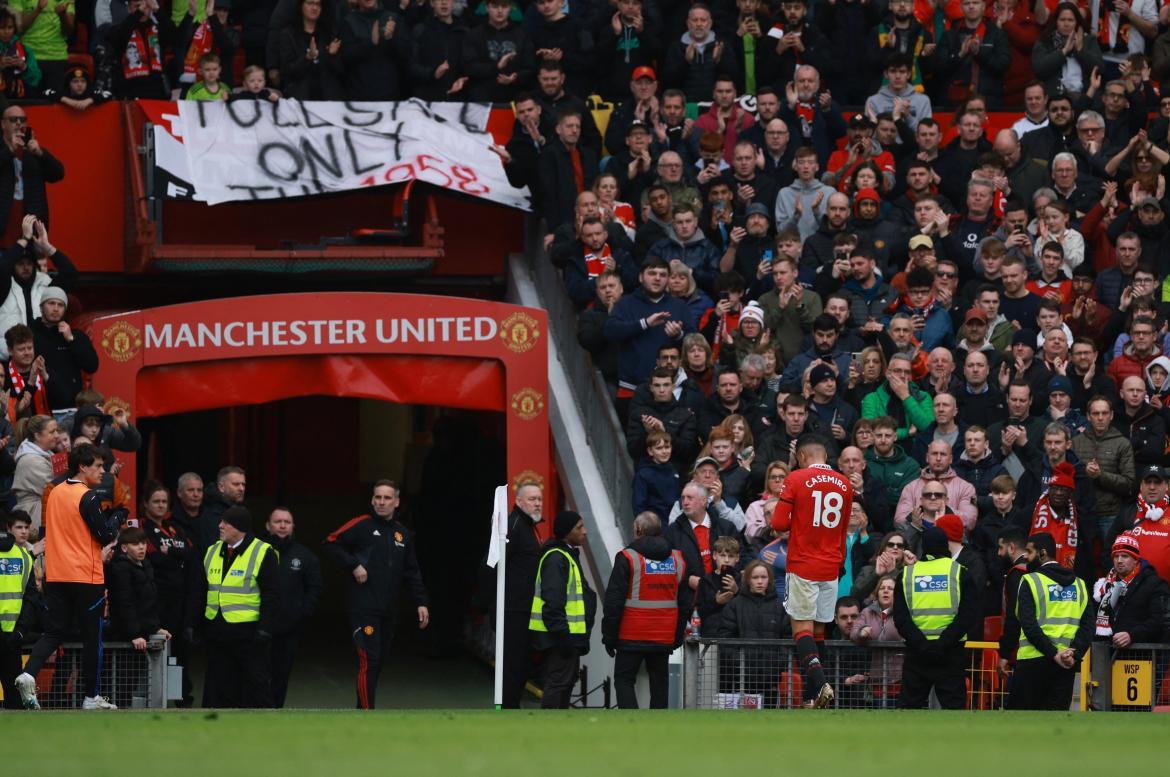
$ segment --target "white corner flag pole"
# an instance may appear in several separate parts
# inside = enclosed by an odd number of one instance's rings
[[[496,568],[494,674],[494,704],[496,709],[502,709],[504,641],[504,611],[507,531],[508,501],[508,487],[506,485],[495,488],[491,536],[488,550],[487,565]]]

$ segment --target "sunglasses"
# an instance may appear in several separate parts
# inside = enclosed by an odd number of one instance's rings
[[[888,543],[886,547],[889,549],[904,549],[908,546],[904,543]]]
[[[946,492],[923,492],[922,496],[925,498],[934,499],[940,499],[946,497]]]
[[[952,279],[957,277],[957,274],[953,272],[936,272],[936,277],[943,279]]]

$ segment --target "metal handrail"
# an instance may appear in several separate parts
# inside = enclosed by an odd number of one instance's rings
[[[538,220],[531,217],[526,221],[526,247],[525,256],[547,312],[549,330],[557,345],[558,358],[568,377],[574,401],[583,419],[589,445],[613,503],[616,523],[624,536],[631,537],[633,464],[626,450],[624,433],[600,372],[594,367],[590,354],[577,342],[577,309],[566,292],[560,273],[552,264],[543,246]]]

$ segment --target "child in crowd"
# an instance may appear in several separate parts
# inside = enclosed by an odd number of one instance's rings
[[[633,483],[633,510],[635,515],[644,511],[651,511],[665,521],[670,514],[672,505],[680,499],[681,487],[678,473],[671,462],[672,450],[671,434],[657,429],[646,436],[646,457],[638,462]]]
[[[263,68],[253,65],[246,68],[243,73],[243,87],[228,97],[229,101],[244,100],[254,100],[276,102],[280,99],[280,92],[267,86],[267,79]]]
[[[37,96],[41,78],[41,72],[33,52],[27,49],[17,32],[16,16],[7,7],[0,8],[0,90],[6,98],[21,98]]]
[[[701,579],[696,595],[696,606],[700,619],[700,633],[704,636],[714,636],[721,620],[724,607],[739,591],[738,575],[740,571],[741,549],[738,540],[733,537],[720,537],[715,540],[712,550],[713,564],[713,571]]]
[[[52,90],[46,90],[45,94],[46,98],[55,99],[62,104],[75,110],[83,111],[107,101],[113,96],[107,91],[99,91],[94,88],[85,67],[81,65],[72,65],[66,71],[64,89],[60,94]],[[47,256],[44,260],[47,266]]]
[[[136,650],[145,650],[149,639],[156,635],[169,639],[171,635],[161,627],[158,604],[158,593],[154,578],[153,566],[147,556],[147,539],[143,530],[137,526],[123,529],[118,536],[119,551],[110,563],[108,567],[111,633],[114,638],[130,642]]]
[[[222,70],[220,59],[216,53],[207,53],[200,57],[199,65],[201,81],[192,85],[188,90],[185,96],[186,100],[209,101],[225,101],[229,99],[230,88],[219,81]]]

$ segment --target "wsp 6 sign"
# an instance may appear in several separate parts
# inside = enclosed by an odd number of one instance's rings
[[[1152,702],[1153,672],[1151,660],[1115,660],[1112,666],[1112,704],[1116,706],[1149,706]]]

